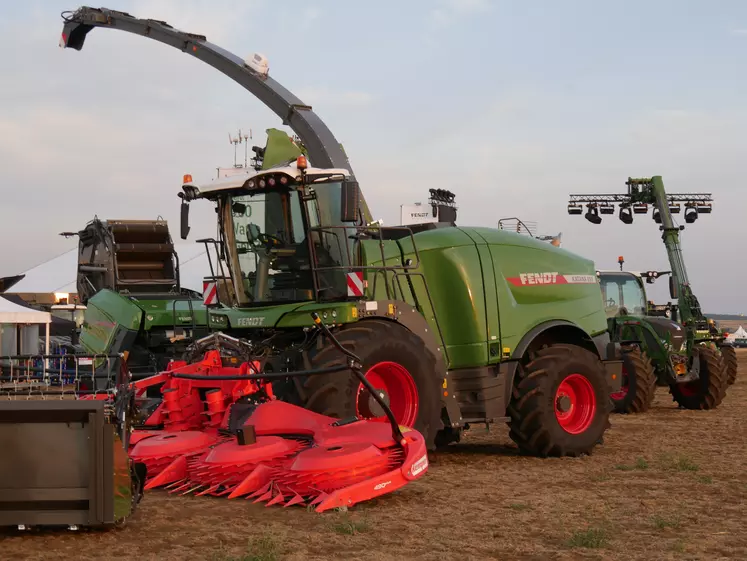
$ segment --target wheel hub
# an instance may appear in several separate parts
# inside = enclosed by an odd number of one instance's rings
[[[418,408],[418,391],[414,380],[406,368],[394,361],[382,361],[374,364],[366,373],[365,377],[375,389],[377,393],[390,408],[399,424],[412,427],[417,420]],[[364,385],[359,383],[356,393],[356,415],[364,419],[386,421],[385,412]]]
[[[567,395],[560,395],[556,401],[556,407],[560,413],[564,413],[568,412],[571,408],[572,405],[570,397]]]
[[[367,402],[368,409],[372,415],[379,417],[385,415],[384,410],[372,394],[364,387],[361,393],[361,398]],[[375,388],[376,393],[378,394],[387,406],[391,406],[389,394],[383,388]]]
[[[555,395],[555,416],[561,428],[570,434],[580,434],[588,430],[592,424],[596,414],[596,399],[593,387],[587,378],[577,373],[573,373],[565,377],[558,386]]]

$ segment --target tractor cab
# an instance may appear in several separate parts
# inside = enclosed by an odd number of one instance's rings
[[[658,313],[652,313],[652,308],[665,307],[656,305],[646,299],[644,282],[651,284],[658,278],[669,273],[656,271],[640,272],[606,271],[597,272],[608,318],[625,317],[633,317],[644,318],[661,340],[669,340],[673,348],[679,350],[685,340],[683,330],[676,320],[676,306],[665,305],[669,308]]]
[[[598,271],[598,276],[605,306],[605,311],[608,318],[619,316],[637,316],[642,317],[647,315],[647,303],[645,289],[641,275],[636,273],[617,271]]]
[[[282,303],[344,299],[348,296],[345,270],[351,267],[353,235],[358,220],[357,185],[346,169],[325,169],[309,167],[305,155],[299,155],[295,161],[264,169],[251,170],[201,186],[196,185],[190,176],[185,176],[182,188],[182,238],[186,238],[189,229],[187,203],[196,199],[208,199],[216,204],[219,239],[197,240],[205,244],[210,256],[211,278],[205,282],[216,282],[216,298],[224,305],[241,307],[264,306]]]

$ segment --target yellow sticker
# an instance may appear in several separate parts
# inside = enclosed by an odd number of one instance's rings
[[[442,384],[443,389],[446,389],[447,387],[447,380],[445,377],[443,380],[443,386]]]
[[[411,432],[412,430],[411,428],[403,426],[400,425],[399,428],[401,433]]]
[[[353,318],[357,318],[358,316],[358,311],[356,307],[353,307],[352,310],[352,316]]]

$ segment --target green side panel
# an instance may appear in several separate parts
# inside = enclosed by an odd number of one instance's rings
[[[266,169],[294,160],[303,153],[300,147],[295,144],[289,137],[287,133],[281,130],[272,128],[266,131],[268,135],[262,167],[262,169]]]
[[[243,308],[211,308],[210,313],[211,326],[214,328],[225,328],[229,327],[235,329],[276,327],[279,321],[285,314],[293,311],[303,304],[296,303],[288,303],[286,304],[277,304],[270,306]],[[309,317],[309,324],[313,323]]]
[[[254,308],[218,308],[210,310],[210,318],[212,327],[218,329],[243,329],[275,327],[280,328],[293,328],[310,327],[314,325],[311,314],[316,311],[326,324],[339,323],[349,323],[357,321],[356,307],[354,302],[320,303],[308,302],[310,303],[293,303]]]
[[[487,245],[477,245],[483,270],[482,275],[485,288],[485,301],[488,342],[488,362],[492,364],[500,362],[502,354],[502,337],[500,325],[500,310],[498,304],[498,290],[496,284],[494,268],[495,268],[493,257],[489,247]]]
[[[397,241],[365,241],[361,243],[362,262],[367,265],[398,265],[409,259],[418,264],[412,242],[414,238],[420,262],[409,277],[386,271],[386,284],[382,272],[367,271],[367,299],[395,298],[417,306],[433,329],[441,333],[446,351],[446,360],[450,368],[479,366],[500,361],[505,348],[509,356],[524,336],[536,326],[558,320],[572,323],[591,336],[606,332],[607,324],[594,263],[590,260],[530,237],[500,230],[452,227],[425,231]],[[420,275],[427,279],[427,291]]]
[[[376,241],[366,241],[361,244],[362,263],[373,266],[385,264],[389,266],[398,265],[409,258],[417,267],[410,270],[410,277],[387,272],[387,284],[382,272],[367,271],[366,278],[368,284],[367,299],[383,299],[390,298],[402,300],[418,308],[434,331],[441,334],[446,350],[447,365],[451,368],[485,365],[488,361],[488,341],[485,291],[482,278],[482,266],[480,256],[473,240],[457,228],[445,228],[421,232],[410,238],[384,242],[383,247],[385,262],[382,262],[380,243]],[[417,258],[413,246],[413,238],[417,249]],[[388,295],[386,289],[387,285],[391,288]]]
[[[289,312],[282,316],[276,325],[279,328],[291,328],[308,327],[313,326],[313,321],[311,317],[311,312],[316,312],[326,324],[346,324],[354,322],[358,320],[356,306],[354,302],[329,303],[323,303],[319,304],[314,302],[304,304]]]
[[[124,329],[135,332],[139,331],[143,316],[143,312],[136,303],[108,289],[104,289],[95,294],[92,298],[88,300],[84,323],[81,328],[80,342],[89,354],[104,354],[108,353],[120,329]]]
[[[600,289],[593,261],[529,237],[503,231],[484,228],[470,228],[464,230],[477,239],[482,239],[488,244],[492,258],[501,328],[501,344],[512,352],[525,334],[538,325],[555,320],[567,321],[573,323],[592,336],[606,331],[607,325]],[[578,281],[583,279],[587,282],[563,282],[571,278]]]
[[[190,327],[194,322],[196,326],[207,326],[207,310],[201,300],[163,300],[141,299],[131,298],[145,312],[144,329],[148,331],[154,328],[165,327],[172,329],[176,327]]]

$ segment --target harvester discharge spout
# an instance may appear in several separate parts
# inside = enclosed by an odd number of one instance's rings
[[[178,30],[164,21],[137,18],[128,13],[109,9],[83,6],[76,10],[62,12],[63,29],[59,43],[60,47],[81,51],[90,31],[98,27],[124,31],[152,39],[178,49],[206,63],[238,83],[279,117],[296,133],[307,150],[312,164],[317,167],[342,168],[349,170],[352,178],[354,173],[343,147],[319,116],[290,91],[269,75],[269,66],[264,56],[256,54],[244,59],[208,41],[205,35]],[[372,222],[371,215],[362,193],[358,193],[359,211],[364,220]]]

